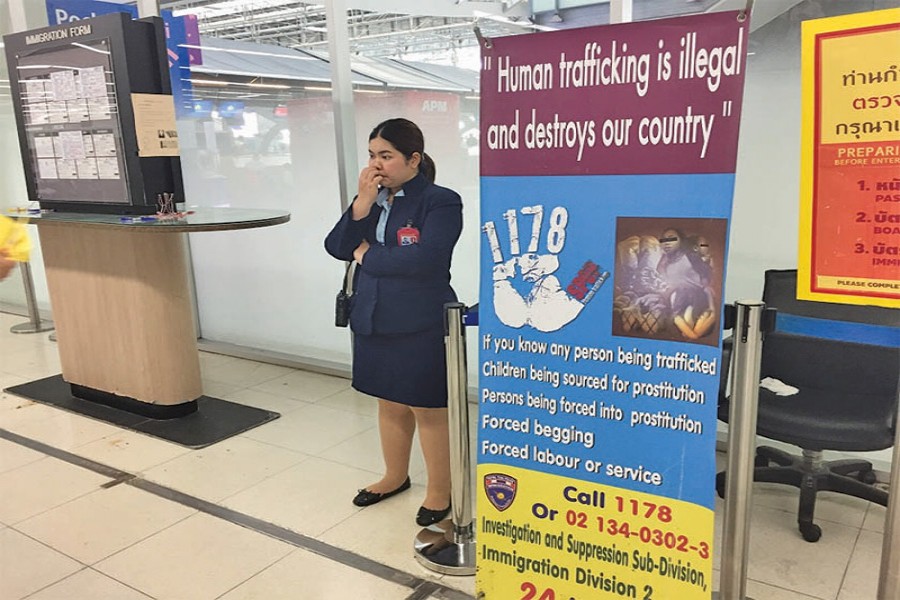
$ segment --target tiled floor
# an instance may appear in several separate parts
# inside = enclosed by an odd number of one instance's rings
[[[373,401],[351,390],[346,380],[218,355],[201,354],[206,394],[279,412],[282,418],[204,449],[192,450],[6,394],[0,394],[0,592],[2,600],[203,599],[239,600],[318,599],[327,600],[460,599],[474,597],[474,579],[439,575],[421,567],[412,556],[412,541],[419,528],[412,519],[424,491],[424,464],[417,453],[412,463],[413,492],[361,511],[349,502],[356,488],[374,479],[381,466]],[[826,534],[816,545],[802,541],[795,529],[796,492],[779,485],[756,485],[753,508],[748,594],[758,600],[875,600],[885,509],[866,502],[833,494],[821,494],[816,515]],[[8,329],[22,318],[0,313],[0,389],[60,372],[56,349],[46,334],[14,335]],[[717,523],[721,520],[722,504],[717,500]]]

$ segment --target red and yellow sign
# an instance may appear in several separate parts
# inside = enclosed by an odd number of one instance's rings
[[[900,8],[803,22],[802,35],[803,118],[802,141],[800,240],[798,267],[798,298],[810,300],[900,307],[900,65],[896,59],[900,41]]]

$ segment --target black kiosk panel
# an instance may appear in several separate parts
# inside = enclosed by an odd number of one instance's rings
[[[133,20],[125,13],[114,13],[78,22],[8,35],[4,40],[29,200],[38,201],[43,208],[77,212],[105,212],[125,214],[149,214],[157,211],[157,198],[162,194],[173,194],[177,202],[183,199],[174,115],[162,125],[157,114],[141,121],[158,128],[160,140],[156,149],[146,142],[141,149],[131,95],[135,94],[157,107],[172,102],[162,21],[157,18]]]

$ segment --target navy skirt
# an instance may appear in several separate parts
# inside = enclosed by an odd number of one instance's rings
[[[447,407],[447,382],[444,337],[442,328],[428,331],[407,334],[389,335],[378,334],[368,335],[354,334],[352,387],[360,392],[380,398],[414,407],[437,408]]]

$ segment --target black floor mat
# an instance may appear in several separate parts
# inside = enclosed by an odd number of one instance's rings
[[[9,387],[3,391],[42,403],[51,405],[102,421],[191,448],[201,448],[242,433],[279,417],[278,413],[203,395],[197,401],[198,411],[185,416],[169,419],[154,419],[116,408],[74,397],[69,384],[59,375]]]

